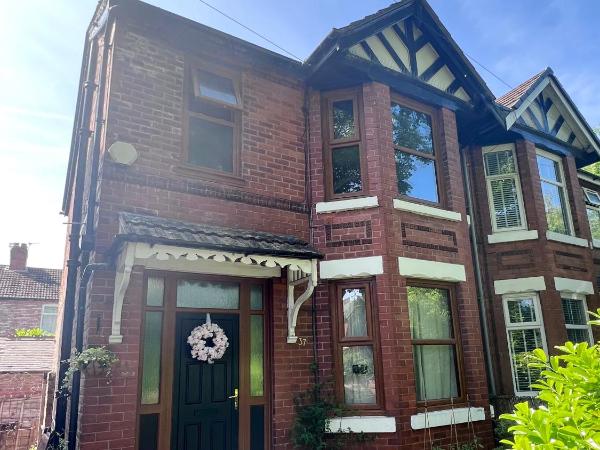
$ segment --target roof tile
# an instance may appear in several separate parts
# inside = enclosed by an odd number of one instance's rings
[[[23,271],[12,270],[8,265],[0,265],[0,298],[21,299],[30,299],[51,300],[58,301],[59,297],[59,290],[62,270],[58,269],[34,268],[28,268]]]

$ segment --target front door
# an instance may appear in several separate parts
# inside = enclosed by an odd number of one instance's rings
[[[206,313],[177,313],[176,324],[175,367],[173,385],[173,420],[172,449],[183,450],[238,450],[238,399],[231,398],[239,386],[239,319],[237,314],[211,314],[211,321],[220,326],[228,337],[229,345],[223,357],[211,364],[193,358],[187,339],[194,328],[205,323]]]

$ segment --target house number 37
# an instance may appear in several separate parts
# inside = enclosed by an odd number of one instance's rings
[[[298,337],[297,344],[298,346],[302,347],[306,345],[307,343],[307,338]]]

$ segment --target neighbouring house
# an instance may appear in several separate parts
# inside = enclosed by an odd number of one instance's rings
[[[41,429],[50,426],[50,412],[53,399],[55,360],[56,356],[54,334],[56,329],[61,271],[57,269],[34,268],[27,266],[28,244],[11,244],[9,265],[0,265],[0,449],[29,449],[32,444],[37,444]]]
[[[374,449],[446,448],[452,443],[493,445],[492,415],[521,397],[535,395],[530,385],[535,376],[523,363],[523,354],[537,347],[548,349],[566,340],[592,340],[584,313],[599,306],[596,282],[600,259],[593,247],[600,242],[600,181],[577,170],[599,159],[600,142],[549,68],[503,97],[496,99],[425,0],[404,0],[330,33],[304,64],[137,0],[102,0],[88,28],[63,205],[69,227],[59,360],[66,360],[74,350],[104,345],[119,357],[108,382],[98,370],[74,374],[69,393],[56,396],[53,442],[64,436],[69,449],[174,450],[291,449],[296,397],[319,382],[347,409],[345,415],[331,420],[331,431],[363,432],[372,438],[365,446]],[[195,336],[217,324],[229,341],[225,353],[220,332],[197,349]],[[61,383],[67,365],[62,364],[58,378]]]

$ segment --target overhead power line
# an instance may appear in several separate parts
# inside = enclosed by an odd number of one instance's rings
[[[302,62],[302,59],[279,45],[267,37],[247,26],[238,20],[217,8],[204,0],[198,0],[202,3],[235,23],[259,37],[266,41],[280,50],[289,55],[300,62]]]

